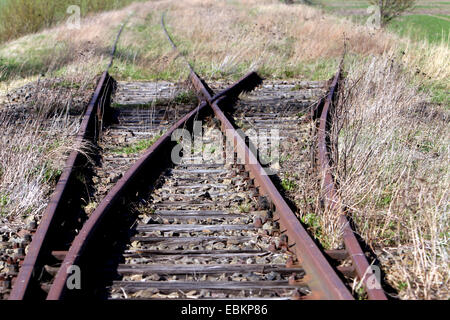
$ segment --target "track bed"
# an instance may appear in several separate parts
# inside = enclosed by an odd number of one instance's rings
[[[262,209],[254,187],[240,170],[242,166],[235,163],[224,164],[222,155],[217,151],[218,157],[200,163],[191,157],[182,158],[181,163],[165,171],[159,179],[159,184],[145,205],[141,206],[139,219],[135,228],[135,234],[131,239],[123,255],[126,260],[116,269],[122,278],[114,282],[110,291],[110,298],[119,299],[148,298],[152,299],[173,298],[211,299],[218,298],[283,298],[288,299],[295,295],[307,295],[309,291],[306,285],[292,281],[296,276],[299,280],[305,272],[299,267],[287,268],[286,263],[292,256],[283,243],[278,224],[273,221],[270,211]],[[203,141],[214,141],[218,129],[205,124]],[[205,150],[225,150],[223,144],[211,143],[206,145]]]

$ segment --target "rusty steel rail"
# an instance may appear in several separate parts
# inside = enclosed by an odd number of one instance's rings
[[[329,156],[327,140],[329,133],[329,127],[331,123],[331,109],[335,98],[337,94],[342,71],[342,63],[335,75],[332,82],[321,111],[318,129],[318,145],[317,143],[319,168],[321,179],[321,187],[325,203],[328,209],[335,213],[338,217],[343,233],[343,239],[346,250],[352,261],[358,277],[363,284],[369,298],[375,300],[387,300],[386,296],[380,284],[373,274],[365,255],[351,227],[346,214],[342,209],[340,196],[338,195],[330,164],[331,160]]]
[[[145,168],[153,168],[153,166],[158,160],[158,153],[162,150],[170,143],[172,134],[175,130],[186,127],[190,123],[207,107],[207,103],[201,102],[197,107],[177,122],[148,149],[144,154],[124,175],[110,191],[97,207],[74,240],[56,276],[48,294],[47,300],[59,300],[64,298],[67,290],[66,283],[69,276],[67,272],[71,266],[77,265],[98,228],[107,217],[112,214],[113,208],[130,188],[137,183],[137,180]],[[251,74],[242,79],[232,87],[234,92],[237,94],[236,90],[242,88],[242,84],[247,82],[255,76]]]
[[[306,271],[308,284],[313,291],[312,298],[317,299],[331,299],[335,300],[340,299],[352,300],[353,298],[349,291],[311,238],[301,224],[266,173],[254,154],[250,150],[246,144],[244,139],[240,136],[219,106],[224,97],[214,98],[213,93],[195,73],[191,72],[190,78],[195,88],[208,103],[212,109],[216,117],[221,123],[221,130],[228,137],[227,141],[233,141],[233,147],[237,154],[238,158],[242,160],[251,177],[255,180],[255,184],[259,189],[260,194],[267,196],[274,206],[274,212],[279,218],[280,224],[288,236],[289,244],[295,248],[295,252],[299,258],[302,265]]]
[[[28,248],[28,252],[18,274],[10,295],[9,300],[21,300],[27,298],[33,284],[34,279],[40,272],[40,270],[43,266],[41,261],[44,256],[49,255],[51,247],[56,245],[51,242],[50,235],[58,227],[55,222],[58,217],[64,214],[62,208],[68,196],[69,185],[74,178],[76,167],[84,157],[80,151],[84,141],[97,139],[99,131],[98,120],[101,115],[101,110],[105,111],[104,108],[109,107],[108,102],[115,80],[105,71],[102,75],[83,117],[80,128],[75,139],[75,150],[71,152],[67,160],[63,171],[60,177],[37,229]]]

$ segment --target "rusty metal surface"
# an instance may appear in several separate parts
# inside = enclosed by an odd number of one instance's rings
[[[334,211],[339,217],[339,222],[342,227],[344,244],[356,270],[358,277],[362,281],[368,295],[369,299],[378,300],[383,300],[387,299],[385,294],[377,280],[373,275],[365,255],[349,223],[348,219],[341,206],[341,200],[337,192],[333,177],[332,172],[327,144],[328,127],[330,124],[330,109],[338,89],[339,80],[341,76],[341,66],[332,81],[329,92],[324,103],[320,118],[318,133],[318,158],[320,170],[320,174],[322,181],[322,190],[324,199],[328,209]],[[369,277],[371,278],[369,283]]]
[[[9,300],[21,300],[25,298],[31,284],[32,279],[35,275],[41,257],[48,244],[48,236],[50,229],[58,227],[54,225],[55,216],[62,213],[58,211],[67,191],[67,187],[73,176],[75,164],[81,155],[79,151],[83,141],[90,136],[95,137],[98,133],[98,129],[95,122],[96,113],[101,104],[104,93],[108,85],[112,84],[112,79],[107,72],[104,72],[101,77],[94,93],[86,110],[79,130],[75,140],[75,150],[71,152],[67,160],[62,174],[59,179],[55,189],[52,195],[35,234],[34,234],[26,256],[13,287]]]
[[[234,148],[240,159],[245,159],[245,166],[255,180],[255,184],[259,187],[261,194],[267,196],[272,202],[275,207],[275,213],[279,215],[281,227],[286,230],[290,243],[295,243],[296,253],[309,276],[308,284],[313,291],[314,299],[344,299],[353,300],[352,296],[346,287],[330,265],[322,253],[308,234],[287,204],[254,155],[247,146],[244,139],[240,136],[226,116],[218,106],[223,97],[213,101],[213,95],[210,89],[205,86],[203,82],[195,73],[191,73],[190,78],[194,86],[201,94],[210,105],[215,115],[221,122],[221,128],[227,137],[227,141],[234,141]]]

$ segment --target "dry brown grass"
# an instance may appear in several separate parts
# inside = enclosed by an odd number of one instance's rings
[[[12,73],[0,85],[0,125],[2,129],[0,141],[0,210],[2,225],[23,227],[24,219],[30,216],[40,216],[47,204],[51,193],[63,168],[67,156],[73,149],[73,140],[79,128],[81,112],[86,105],[99,72],[104,69],[107,62],[115,27],[127,16],[129,12],[125,11],[100,14],[94,18],[85,18],[81,30],[68,30],[65,24],[34,35],[29,35],[5,44],[1,50],[3,57],[17,63],[17,67],[9,69],[0,65],[0,80],[5,72]],[[18,88],[31,81],[38,81],[22,90]],[[40,78],[41,72],[50,78],[56,75],[58,79]],[[39,68],[33,69],[28,66],[39,63],[43,65]],[[31,77],[23,71],[29,68]]]
[[[82,111],[92,91],[91,79],[78,79],[68,78],[49,81],[45,80],[29,85],[26,90],[10,92],[0,111],[0,125],[2,129],[0,136],[0,212],[2,223],[11,226],[22,227],[24,222],[23,218],[39,216],[48,203],[49,197],[63,169],[66,158],[73,149],[73,140],[79,128]]]
[[[342,98],[338,106],[335,127],[338,150],[334,155],[336,159],[336,170],[344,205],[349,209],[356,223],[359,234],[379,255],[388,283],[398,290],[401,298],[415,299],[450,298],[448,291],[450,271],[448,260],[449,211],[448,200],[450,187],[448,138],[450,134],[449,123],[450,115],[447,109],[427,103],[427,96],[419,92],[417,87],[411,85],[411,80],[403,70],[402,66],[388,54],[358,66],[354,66],[349,71]]]
[[[428,43],[415,44],[406,39],[402,39],[395,35],[381,31],[375,31],[365,26],[357,25],[347,20],[324,14],[317,9],[305,6],[288,6],[276,1],[242,1],[239,6],[231,6],[225,2],[218,3],[210,0],[177,2],[170,7],[168,15],[168,23],[177,37],[190,45],[180,47],[187,49],[190,57],[202,65],[208,60],[213,68],[221,65],[220,71],[226,74],[236,72],[236,66],[243,62],[249,69],[258,68],[275,77],[289,77],[290,74],[282,74],[286,70],[298,70],[298,66],[320,60],[338,59],[342,56],[345,38],[349,55],[379,55],[387,51],[405,49],[403,60],[406,66],[414,70],[418,68],[435,80],[449,79],[450,73],[448,41],[436,46]],[[300,76],[294,72],[293,76]]]
[[[225,2],[205,1],[185,1],[171,6],[168,17],[168,23],[172,28],[174,34],[180,39],[185,39],[189,46],[180,46],[189,50],[189,56],[200,64],[210,60],[213,70],[218,69],[226,75],[236,71],[236,66],[244,62],[248,68],[260,69],[274,77],[298,76],[295,72],[299,65],[325,59],[336,59],[342,56],[344,37],[346,37],[352,52],[359,54],[380,53],[394,44],[395,40],[380,33],[370,34],[362,27],[358,27],[334,17],[324,15],[318,10],[305,6],[288,6],[276,1],[244,1],[238,6],[231,6]],[[294,75],[282,73],[289,70],[294,70]]]
[[[59,168],[63,167],[59,161],[55,161],[54,157],[60,158],[70,146],[72,141],[68,139],[76,130],[77,126],[73,123],[68,123],[57,116],[47,125],[43,125],[41,118],[29,117],[21,123],[21,128],[17,131],[17,122],[12,120],[6,115],[2,115],[1,124],[2,130],[1,141],[0,164],[2,169],[0,183],[2,216],[8,218],[39,214],[46,205],[49,192],[55,179],[59,173]],[[69,124],[63,131],[61,125]]]

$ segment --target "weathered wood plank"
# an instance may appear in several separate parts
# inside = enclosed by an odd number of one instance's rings
[[[285,289],[292,289],[300,287],[306,287],[306,284],[299,281],[292,285],[285,281],[281,280],[279,281],[240,281],[242,282],[234,281],[147,281],[143,282],[127,281],[113,281],[113,286],[126,289],[127,290],[140,290],[152,288],[160,289],[179,290],[209,289],[210,290],[214,289],[222,291],[231,290],[260,290],[264,289],[268,290]]]
[[[186,169],[169,169],[168,171],[172,173],[181,174],[189,174],[187,175],[194,174],[218,174],[231,172],[230,170],[224,169],[190,169],[192,170]]]
[[[187,198],[200,197],[205,195],[205,191],[200,191],[202,192],[192,193],[194,192],[186,193],[175,193],[163,192],[159,193],[159,196],[166,198]],[[232,196],[236,194],[236,192],[208,192],[210,197],[227,197]],[[243,195],[248,195],[252,196],[256,193],[252,191],[240,191],[239,193]]]
[[[215,236],[186,237],[154,237],[136,236],[131,238],[131,241],[137,241],[149,243],[158,243],[163,242],[167,244],[178,243],[193,243],[214,242],[212,243],[221,242],[225,242],[232,241],[236,243],[240,243],[250,241],[255,237],[238,236],[240,237]]]
[[[176,216],[181,215],[179,216],[189,215],[193,215],[200,216],[204,215],[205,216],[222,215],[231,214],[226,211],[222,210],[155,210],[154,214],[156,215],[165,216]]]
[[[176,224],[172,225],[162,224],[152,224],[150,225],[138,225],[136,229],[137,231],[148,232],[156,231],[167,232],[200,232],[208,230],[212,232],[215,231],[240,230],[255,230],[259,228],[257,228],[251,225],[241,225],[239,224],[235,225],[231,224],[213,225],[205,225],[183,224]]]
[[[276,301],[281,300],[285,301],[287,300],[291,300],[291,297],[287,296],[288,297],[238,297],[239,301],[247,301],[272,300]],[[141,298],[130,297],[126,298],[108,298],[108,300],[117,301],[135,301],[156,300],[162,300],[167,301],[167,298]],[[234,297],[229,298],[225,298],[219,297],[220,298],[208,297],[198,297],[192,298],[186,297],[182,297],[180,298],[170,298],[170,300],[184,300],[188,299],[203,300],[234,300],[238,299]]]
[[[209,163],[211,164],[205,163],[194,163],[190,164],[186,163],[182,163],[177,166],[178,167],[186,168],[184,167],[190,168],[220,168],[224,167],[225,164]],[[199,159],[201,159],[200,157]]]
[[[137,249],[133,250],[129,250],[125,253],[134,253],[154,255],[181,255],[185,256],[190,255],[194,256],[205,255],[216,255],[225,254],[231,256],[242,254],[242,255],[247,254],[259,254],[264,255],[269,253],[268,251],[248,249],[244,250],[164,250],[142,249]]]
[[[269,252],[258,252],[252,253],[248,252],[230,253],[217,253],[212,249],[209,253],[189,254],[155,254],[151,252],[142,252],[138,253],[134,252],[125,253],[123,257],[132,258],[146,258],[152,261],[160,261],[175,260],[183,258],[193,258],[207,260],[213,260],[219,258],[237,258],[246,259],[252,257],[262,257],[271,255]]]
[[[150,217],[154,219],[158,218],[162,218],[166,219],[170,221],[174,221],[176,219],[182,221],[186,221],[194,219],[195,220],[199,220],[203,221],[206,219],[212,219],[222,221],[230,221],[241,218],[249,218],[244,215],[232,214],[226,214],[204,215],[196,215],[190,214],[188,215],[153,215]]]
[[[181,274],[188,274],[192,273],[199,274],[237,273],[244,273],[251,272],[264,273],[275,272],[283,274],[290,274],[295,273],[299,276],[304,274],[304,270],[301,268],[286,268],[286,266],[281,264],[274,265],[266,264],[188,264],[178,264],[174,265],[162,264],[121,264],[118,268],[118,273],[121,274],[174,274],[172,275]]]
[[[189,189],[199,189],[203,188],[207,189],[213,188],[222,189],[226,189],[230,187],[230,185],[220,184],[212,184],[207,183],[203,184],[199,184],[181,185],[171,186],[172,189],[182,189],[180,190]]]
[[[253,211],[246,213],[237,213],[229,212],[222,210],[156,210],[153,215],[164,216],[190,216],[188,215],[197,216],[204,216],[208,217],[221,216],[238,216],[243,217],[251,215],[267,215],[267,211]]]
[[[151,204],[156,207],[162,207],[173,206],[177,207],[184,206],[208,207],[213,205],[217,207],[218,206],[226,207],[229,206],[230,201],[224,202],[226,201],[205,202],[204,200],[200,201],[201,200],[198,200],[194,201],[163,201]]]

